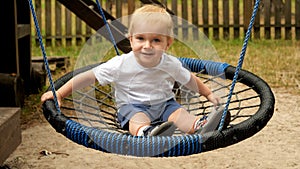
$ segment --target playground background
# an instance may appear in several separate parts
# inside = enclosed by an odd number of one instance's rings
[[[129,157],[105,153],[95,150],[86,148],[71,141],[55,131],[44,118],[41,109],[41,104],[39,101],[40,94],[32,95],[26,99],[24,108],[22,110],[22,142],[13,154],[9,157],[5,163],[7,167],[24,169],[31,168],[42,168],[46,169],[55,168],[115,168],[119,169],[124,168],[138,169],[143,168],[151,169],[164,168],[218,168],[231,168],[235,169],[246,168],[260,168],[264,169],[268,168],[273,169],[279,168],[296,169],[300,167],[300,126],[299,124],[300,118],[299,114],[300,108],[299,104],[300,100],[299,86],[300,74],[300,41],[292,41],[278,40],[262,41],[251,41],[249,44],[244,64],[244,68],[253,72],[261,77],[269,83],[275,95],[276,102],[274,114],[267,126],[254,136],[239,143],[231,146],[207,152],[183,157],[161,158],[141,158]],[[236,65],[242,42],[240,39],[235,41],[212,41],[222,59],[232,65]],[[46,49],[50,55],[60,55],[77,56],[81,47],[71,47],[62,49],[56,48]],[[55,79],[70,70],[57,70],[53,75]],[[46,156],[39,153],[44,150],[58,153]],[[71,57],[71,63],[75,61],[75,57]],[[37,49],[34,49],[35,52],[41,52]]]
[[[152,1],[146,0],[99,0],[108,20],[118,19],[126,26],[127,22],[122,22],[122,18],[131,15],[135,9],[140,7],[144,3],[158,2],[162,4],[168,8],[172,14],[183,20],[188,21],[188,23],[182,23],[174,19],[175,28],[174,33],[178,36],[182,36],[187,39],[195,39],[198,31],[202,32],[208,37],[215,40],[224,39],[226,40],[243,38],[248,27],[255,1],[253,0],[205,0],[201,1],[195,0],[156,0]],[[42,34],[44,38],[44,43],[48,46],[64,46],[81,45],[95,33],[95,28],[99,29],[101,22],[97,23],[92,23],[86,22],[96,16],[92,13],[99,13],[97,5],[89,0],[84,0],[93,11],[83,11],[87,13],[83,16],[79,15],[83,12],[74,13],[74,8],[67,8],[64,4],[70,5],[64,0],[33,0],[38,21],[39,21]],[[252,37],[255,39],[285,39],[289,40],[294,39],[300,40],[300,2],[296,0],[264,0],[260,2],[257,14],[254,21]],[[119,25],[117,27],[121,33],[127,30]],[[36,28],[32,27],[32,35],[36,37],[35,29]],[[39,45],[37,37],[33,44]],[[101,20],[100,16],[96,21]]]
[[[63,136],[57,133],[44,118],[41,109],[40,96],[49,84],[47,82],[44,89],[38,94],[29,95],[25,100],[25,104],[21,111],[22,135],[22,142],[16,150],[10,156],[3,167],[12,168],[115,168],[156,168],[249,168],[290,168],[294,169],[299,168],[300,160],[300,128],[299,124],[300,78],[300,43],[296,36],[295,25],[299,23],[291,19],[292,30],[292,39],[286,40],[286,30],[289,30],[289,25],[283,26],[282,24],[286,18],[272,15],[271,34],[270,39],[253,37],[248,46],[243,68],[250,71],[264,79],[271,86],[276,98],[275,111],[273,116],[267,126],[258,133],[252,137],[235,145],[207,152],[184,157],[164,158],[137,158],[105,153],[86,148],[70,141]],[[66,45],[68,40],[69,36],[65,35],[61,36],[63,45],[62,46],[56,45],[59,40],[55,39],[54,29],[51,29],[45,44],[48,57],[55,56],[65,56],[70,57],[70,65],[66,70],[58,69],[53,72],[54,80],[71,70],[82,47],[82,43],[77,43],[77,35],[71,37],[71,45]],[[230,40],[223,39],[223,26],[221,26],[221,39],[212,42],[216,49],[222,61],[226,62],[232,65],[236,65],[239,57],[242,42],[244,27],[239,28],[241,34],[237,38],[231,39],[234,36],[231,33]],[[41,56],[41,51],[38,46],[32,45],[32,57]],[[296,1],[292,0],[291,13],[292,18],[295,18]],[[215,39],[213,25],[209,25],[210,38]],[[45,156],[39,153],[45,150],[53,152],[53,155]],[[276,36],[275,32],[284,32],[281,37]],[[280,18],[280,24],[276,26],[276,18]],[[41,22],[42,29],[44,27],[46,22]],[[259,35],[265,35],[265,29]],[[70,31],[76,33],[76,28]],[[238,0],[233,0],[229,2],[238,2]],[[33,37],[32,44],[36,42]],[[216,1],[205,1],[211,3]],[[239,7],[243,8],[241,2]],[[209,16],[214,16],[211,12]],[[222,19],[222,14],[218,16]],[[51,2],[42,0],[42,2]],[[109,0],[104,2],[113,2]],[[246,0],[242,2],[251,2]]]

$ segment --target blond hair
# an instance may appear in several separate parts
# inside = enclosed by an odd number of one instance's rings
[[[148,24],[152,24],[153,26],[157,25],[161,26],[162,25],[166,28],[166,32],[162,33],[165,34],[168,36],[173,37],[173,23],[171,15],[168,13],[166,9],[160,6],[151,4],[147,4],[138,9],[132,14],[131,19],[128,30],[128,34],[131,35],[132,35],[136,26],[139,26],[139,24],[147,23]]]

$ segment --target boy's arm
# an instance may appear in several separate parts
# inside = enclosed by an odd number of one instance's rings
[[[60,88],[56,91],[61,95],[62,98],[69,96],[72,92],[73,90],[75,91],[82,88],[89,86],[89,85],[94,83],[96,78],[92,70],[90,70],[79,74],[71,79]]]
[[[206,98],[216,106],[218,106],[220,103],[220,98],[214,96],[213,92],[201,81],[198,77],[191,73],[191,76],[190,80],[185,86],[191,90],[200,94],[201,95],[205,96]]]
[[[73,89],[74,91],[85,87],[90,85],[94,83],[96,79],[94,73],[91,71],[93,70],[90,70],[79,74],[68,81],[61,87],[56,91],[57,97],[60,106],[60,104],[62,99],[70,95],[72,93]],[[43,102],[49,99],[53,99],[53,95],[52,91],[48,91],[41,96],[41,102]]]

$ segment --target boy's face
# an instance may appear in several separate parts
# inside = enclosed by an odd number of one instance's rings
[[[131,47],[135,55],[136,59],[138,63],[145,67],[153,67],[159,64],[162,56],[162,53],[168,49],[172,43],[172,38],[162,34],[163,29],[159,28],[159,26],[154,25],[150,26],[150,25],[145,26],[139,25],[136,29],[135,27],[134,33],[129,37],[130,41]]]

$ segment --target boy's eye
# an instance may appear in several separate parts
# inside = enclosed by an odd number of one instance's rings
[[[136,37],[137,40],[144,40],[144,38],[140,36]]]
[[[154,42],[161,42],[161,40],[157,38],[153,39]]]

